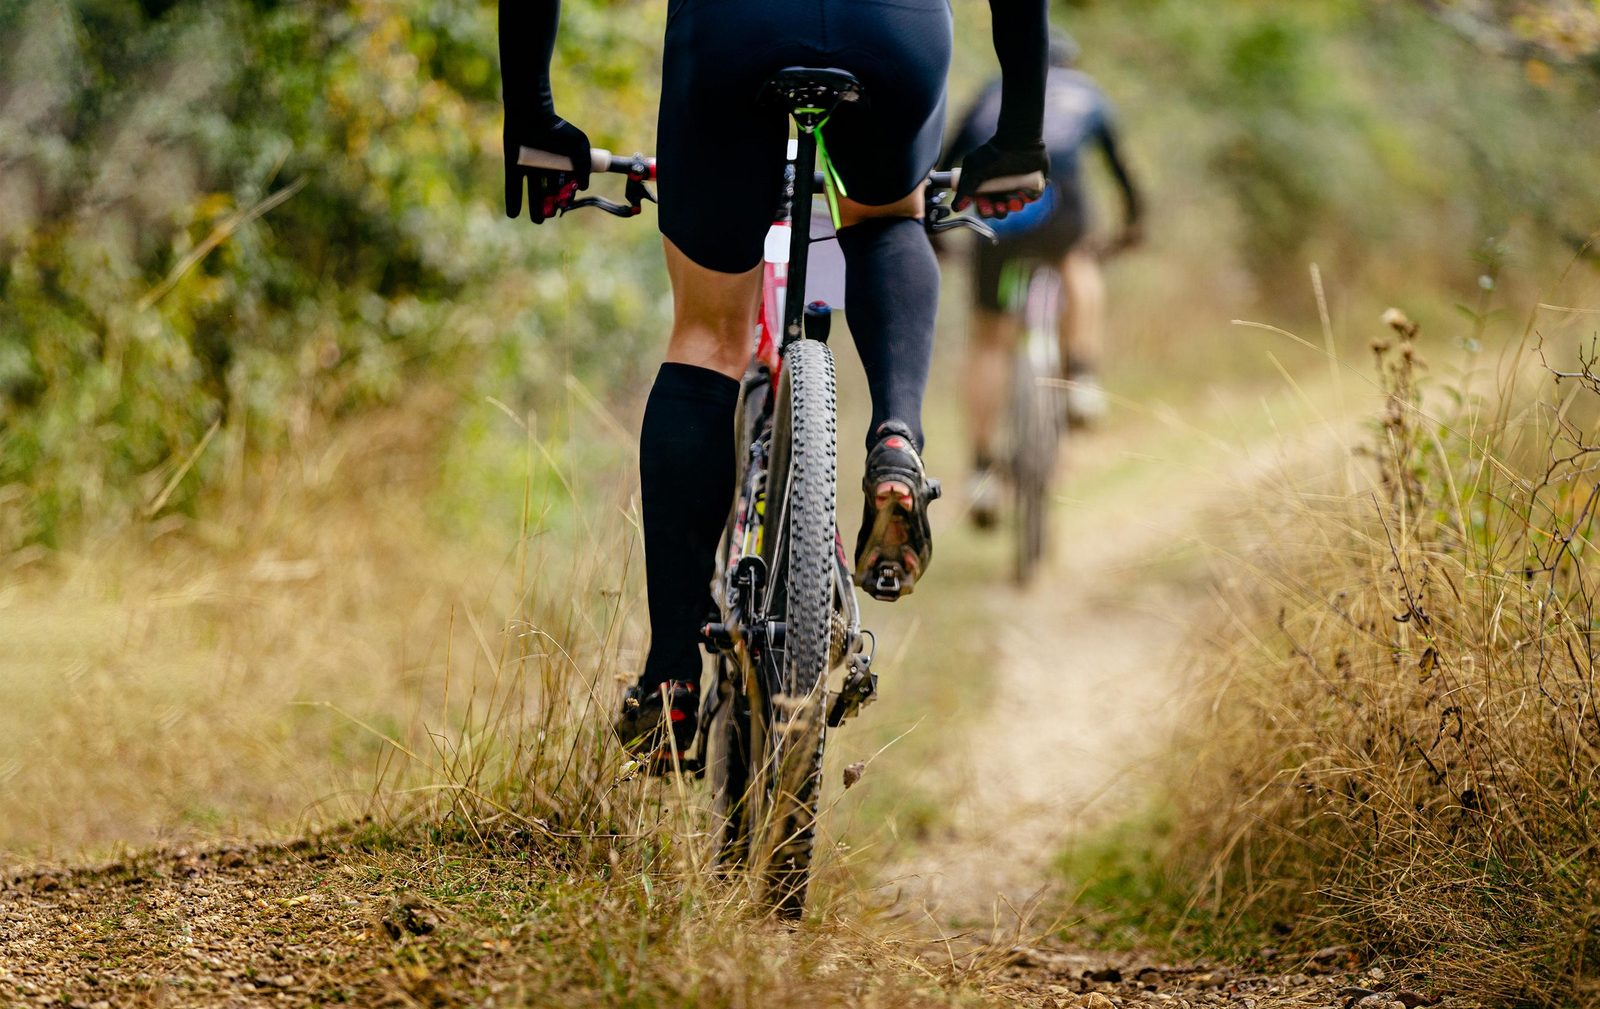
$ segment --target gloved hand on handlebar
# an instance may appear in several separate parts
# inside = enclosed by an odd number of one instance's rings
[[[1042,176],[1048,172],[1049,160],[1042,139],[1023,146],[1002,146],[998,139],[992,139],[968,154],[961,162],[961,172],[953,206],[958,212],[975,205],[979,216],[1001,218],[1042,196],[1042,189],[1031,188],[981,193],[977,191],[993,180],[1016,176],[1026,176],[1036,172]]]
[[[514,219],[521,215],[524,179],[527,183],[530,218],[535,225],[553,217],[572,202],[577,192],[588,187],[591,167],[590,142],[584,132],[562,119],[554,118],[542,125],[518,125],[508,107],[503,135],[507,216]],[[575,169],[569,172],[527,167],[517,164],[520,147],[527,147],[570,158]]]

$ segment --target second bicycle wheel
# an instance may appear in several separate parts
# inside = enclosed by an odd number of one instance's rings
[[[775,410],[763,543],[769,574],[768,617],[783,624],[782,645],[769,650],[763,676],[771,691],[761,709],[767,717],[765,739],[764,783],[759,787],[764,807],[751,835],[760,848],[752,857],[766,884],[768,901],[783,916],[796,917],[802,914],[810,875],[822,778],[827,678],[831,654],[835,600],[836,397],[833,358],[824,342],[806,339],[793,342],[785,351]]]
[[[1060,433],[1058,391],[1051,381],[1058,373],[1059,282],[1050,268],[1035,268],[1031,273],[1023,307],[1023,328],[1014,358],[1011,403],[1012,484],[1015,497],[1016,528],[1015,543],[1015,580],[1026,585],[1047,553],[1050,497]]]
[[[752,814],[762,803],[752,800],[753,772],[765,755],[764,722],[752,722],[752,707],[761,707],[767,694],[760,668],[753,668],[749,651],[717,656],[714,692],[708,692],[703,708],[715,859],[724,868],[744,867],[749,855]],[[742,380],[736,425],[737,486],[741,489],[739,501],[728,515],[712,585],[724,619],[734,622],[744,618],[731,605],[730,562],[759,543],[760,488],[765,487],[765,455],[752,450],[762,438],[770,417],[771,378],[764,366],[753,365]]]
[[[747,692],[733,682],[732,660],[725,655],[717,657],[716,696],[708,699],[710,715],[705,724],[708,740],[706,770],[710,785],[713,840],[717,865],[727,867],[744,865],[748,851],[748,794],[750,779],[752,739],[750,704]]]

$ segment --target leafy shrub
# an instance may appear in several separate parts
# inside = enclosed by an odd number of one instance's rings
[[[577,245],[557,229],[511,224],[500,214],[499,113],[493,5],[412,0],[331,5],[303,2],[133,3],[122,0],[11,0],[0,12],[0,552],[31,542],[53,544],[82,523],[118,525],[134,514],[192,508],[227,472],[266,455],[298,452],[318,427],[352,411],[394,401],[419,379],[468,385],[487,356],[496,394],[521,409],[559,392],[564,374],[621,359],[660,321],[662,284],[645,228],[618,230],[614,242]],[[657,23],[623,3],[592,12],[574,2],[564,38],[562,94],[594,109],[598,137],[642,138],[654,106],[650,36]],[[608,102],[583,101],[601,87]]]

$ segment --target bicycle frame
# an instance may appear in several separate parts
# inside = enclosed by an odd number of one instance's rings
[[[781,364],[781,354],[789,343],[804,336],[805,291],[810,243],[809,213],[816,190],[816,130],[821,116],[797,116],[798,134],[784,172],[785,183],[776,216],[764,245],[762,291],[757,327],[756,360],[772,369],[775,379]],[[794,207],[806,208],[804,227],[794,227]],[[790,299],[787,295],[791,286],[802,294],[799,299]]]
[[[746,472],[765,479],[765,442],[773,424],[771,395],[778,387],[784,352],[795,340],[807,338],[807,313],[825,320],[831,309],[820,302],[807,306],[804,297],[810,242],[809,213],[820,177],[816,170],[817,144],[815,131],[826,116],[819,110],[802,110],[794,115],[798,128],[784,170],[784,184],[775,216],[764,244],[761,293],[752,362],[755,368],[766,371],[760,387],[767,400],[760,404],[760,424],[747,448],[752,454]],[[760,557],[766,489],[762,486],[742,486],[723,568],[722,598],[724,625],[713,632],[723,650],[747,648],[750,644],[731,623],[765,615],[763,571],[740,570],[741,560]],[[859,612],[840,543],[840,572],[845,621],[841,654],[853,654],[860,635]],[[765,644],[781,646],[782,627],[769,629]],[[827,339],[826,321],[809,338]],[[805,209],[803,226],[795,227],[796,207]],[[791,290],[801,292],[801,297],[789,297]]]

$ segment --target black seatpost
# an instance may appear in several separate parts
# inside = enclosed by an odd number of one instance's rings
[[[807,264],[815,183],[814,177],[817,152],[815,130],[824,117],[818,110],[796,111],[794,117],[799,127],[795,168],[794,196],[791,215],[791,243],[787,290],[784,314],[783,346],[802,337],[806,290]]]

